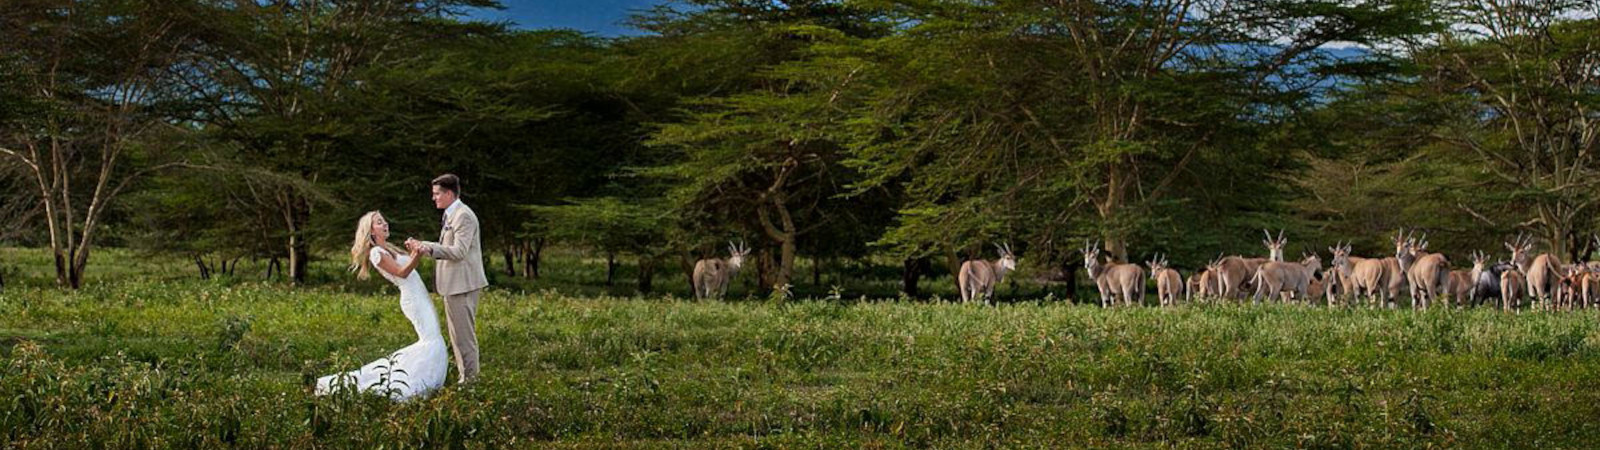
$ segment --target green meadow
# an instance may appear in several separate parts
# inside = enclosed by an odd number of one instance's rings
[[[1508,314],[1490,310],[1385,310],[1213,304],[1111,309],[1056,300],[1020,299],[991,307],[936,301],[834,298],[694,300],[566,293],[559,289],[491,288],[479,308],[484,381],[468,388],[449,384],[430,397],[399,404],[372,395],[311,396],[314,377],[358,366],[415,339],[391,289],[374,280],[291,287],[253,275],[199,280],[178,261],[148,260],[120,251],[106,254],[103,277],[76,292],[12,281],[0,300],[0,437],[12,448],[294,448],[323,446],[380,448],[684,448],[1303,447],[1314,448],[1501,447],[1581,448],[1600,440],[1600,394],[1590,386],[1600,375],[1600,323],[1593,312]],[[10,280],[30,280],[46,266],[40,251],[6,249]],[[317,267],[330,280],[343,276],[334,263]]]

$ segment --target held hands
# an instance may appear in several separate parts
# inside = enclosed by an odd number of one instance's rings
[[[413,238],[407,238],[404,245],[409,250],[410,254],[414,257],[420,254],[429,253],[427,248],[419,241]]]

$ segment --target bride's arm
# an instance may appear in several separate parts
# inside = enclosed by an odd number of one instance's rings
[[[377,267],[399,278],[406,278],[411,274],[422,259],[417,257],[418,253],[414,251],[410,253],[411,258],[405,266],[400,266],[393,256],[386,252],[380,252],[380,259],[377,264]]]

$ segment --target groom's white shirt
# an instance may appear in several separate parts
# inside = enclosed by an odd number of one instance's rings
[[[447,223],[452,213],[463,206],[459,198],[450,203],[443,213],[441,223]],[[430,255],[434,253],[431,248],[427,248]]]
[[[444,211],[443,215],[443,219],[447,221],[451,214],[460,208],[462,204],[459,198],[451,203]]]

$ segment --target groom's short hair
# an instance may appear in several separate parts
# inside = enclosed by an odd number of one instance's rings
[[[443,174],[433,179],[431,185],[440,187],[441,189],[449,191],[458,196],[460,195],[460,179],[456,175],[450,174]]]

